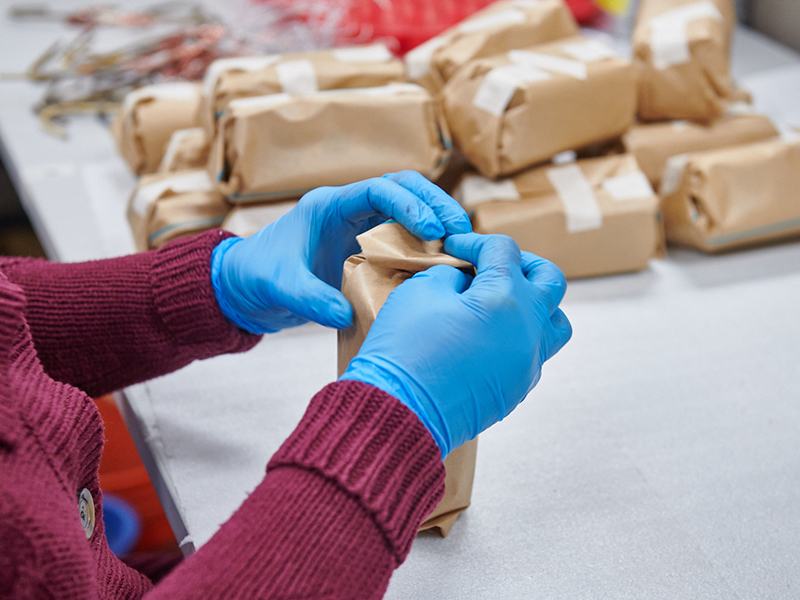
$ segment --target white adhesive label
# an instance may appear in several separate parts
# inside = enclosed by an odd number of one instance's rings
[[[521,65],[512,64],[499,67],[491,70],[484,77],[473,99],[473,105],[496,116],[501,116],[513,97],[515,90],[528,84],[548,79],[550,75],[545,71]]]
[[[654,192],[646,176],[640,171],[634,171],[629,173],[604,180],[602,186],[605,191],[615,200],[620,201],[627,201],[648,198],[654,196]]]
[[[463,33],[473,33],[477,32],[525,22],[527,19],[526,14],[520,10],[512,8],[512,9],[500,11],[474,17],[463,22],[458,26],[458,30]]]
[[[650,45],[654,67],[661,70],[666,69],[674,65],[687,63],[691,57],[687,29],[689,23],[697,19],[710,18],[719,20],[723,18],[718,8],[711,2],[706,1],[690,4],[667,11],[651,19],[649,23],[650,31]]]
[[[520,199],[520,195],[512,179],[504,179],[495,181],[479,175],[471,174],[464,177],[456,193],[456,197],[465,208],[471,208],[479,204],[489,201],[516,201]]]
[[[448,38],[445,36],[439,36],[433,38],[411,50],[405,55],[404,60],[408,77],[412,80],[417,80],[422,78],[429,72],[433,56],[436,51],[447,43]]]
[[[559,49],[575,59],[585,63],[596,62],[617,57],[616,52],[608,45],[596,40],[584,40],[586,41],[568,43],[562,44]]]
[[[196,100],[200,94],[196,84],[188,82],[170,82],[145,86],[131,92],[125,96],[122,109],[123,114],[128,114],[136,104],[143,100],[154,99],[189,101]]]
[[[664,170],[662,174],[659,195],[663,198],[672,195],[678,190],[686,167],[688,163],[688,154],[680,154],[670,157],[665,165]]]
[[[203,87],[204,93],[207,97],[211,97],[217,85],[219,78],[225,73],[231,71],[242,71],[249,72],[264,69],[277,62],[280,56],[272,55],[264,56],[249,56],[224,58],[218,59],[211,63],[207,69],[203,81]]]
[[[204,131],[202,128],[190,128],[188,129],[176,130],[171,136],[159,167],[159,170],[165,170],[173,160],[179,148],[187,139],[198,135],[202,135]]]
[[[295,207],[297,203],[293,201],[247,207],[238,207],[231,212],[226,219],[223,225],[226,230],[238,236],[247,236],[255,234],[264,227],[276,221],[286,214]]]
[[[313,64],[308,60],[294,60],[279,63],[276,67],[277,76],[284,93],[292,95],[302,95],[317,92],[318,88],[316,74]]]
[[[563,58],[547,54],[518,50],[513,50],[508,53],[508,57],[511,62],[520,65],[524,65],[554,73],[563,74],[572,77],[576,79],[585,80],[588,75],[587,65],[585,63],[575,60]]]
[[[561,200],[565,212],[567,232],[574,233],[601,228],[603,220],[600,209],[592,187],[577,164],[548,169],[547,174],[548,179]]]
[[[391,53],[385,45],[381,44],[371,44],[373,45],[337,48],[332,51],[332,54],[335,59],[342,62],[363,63],[382,63],[389,62],[393,57]]]
[[[136,192],[131,205],[134,212],[141,217],[145,217],[150,206],[169,189],[176,193],[199,192],[212,191],[215,187],[206,172],[198,170],[183,173],[139,187]]]

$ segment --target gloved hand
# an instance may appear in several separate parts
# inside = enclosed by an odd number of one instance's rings
[[[447,234],[471,232],[471,222],[460,204],[417,172],[405,171],[340,187],[319,188],[307,193],[293,210],[276,222],[249,238],[230,238],[221,242],[212,254],[211,277],[217,301],[224,315],[242,329],[257,334],[276,331],[310,321],[337,328],[347,328],[352,322],[352,307],[339,290],[344,260],[359,250],[356,236],[391,217],[423,240],[439,239]]]
[[[341,377],[371,384],[396,397],[415,413],[432,434],[444,457],[451,451],[505,417],[520,403],[539,380],[543,363],[555,354],[571,337],[571,325],[559,306],[567,286],[563,274],[549,261],[520,250],[510,237],[469,233],[447,237],[444,251],[477,265],[477,272],[474,278],[451,266],[436,266],[415,275],[395,289],[382,307],[359,352]]]

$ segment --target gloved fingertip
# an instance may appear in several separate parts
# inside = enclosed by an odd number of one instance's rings
[[[444,225],[439,220],[428,220],[422,225],[421,232],[424,240],[432,240],[439,239],[445,236],[446,232]]]
[[[345,301],[338,301],[332,313],[334,327],[338,329],[347,329],[353,325],[353,309],[349,302]]]

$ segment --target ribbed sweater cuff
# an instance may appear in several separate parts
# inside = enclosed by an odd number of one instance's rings
[[[156,252],[151,272],[152,286],[156,308],[165,325],[179,343],[184,345],[209,346],[217,352],[233,352],[246,350],[255,345],[260,338],[239,329],[225,318],[218,306],[211,283],[210,272],[211,255],[214,248],[231,234],[215,228],[200,235],[179,239]]]
[[[269,462],[268,471],[284,467],[299,467],[314,471],[334,481],[360,501],[382,531],[399,564],[406,557],[419,525],[440,501],[444,493],[445,472],[439,449],[431,436],[417,417],[397,399],[370,385],[354,381],[340,381],[327,386],[314,397],[300,423]]]

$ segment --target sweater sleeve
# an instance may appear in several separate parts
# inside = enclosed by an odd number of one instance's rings
[[[352,381],[332,383],[315,396],[299,425],[269,462],[266,477],[208,543],[154,588],[147,598],[242,598],[375,599],[383,597],[393,570],[405,560],[419,525],[442,498],[444,491],[444,468],[437,445],[418,418],[398,400],[369,385]]]
[[[69,264],[23,259],[0,259],[0,268],[11,281],[23,289],[26,300],[25,314],[39,358],[51,378],[76,386],[92,395],[98,395],[171,372],[197,359],[250,349],[260,338],[241,331],[227,321],[217,306],[210,280],[210,258],[212,249],[228,235],[218,229],[181,239],[159,250],[111,259]]]

